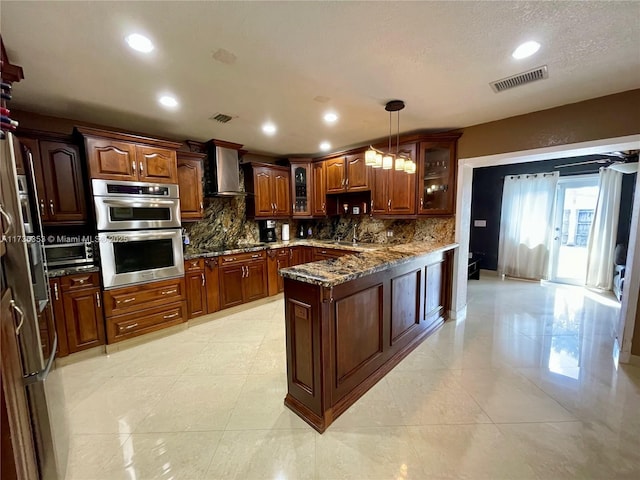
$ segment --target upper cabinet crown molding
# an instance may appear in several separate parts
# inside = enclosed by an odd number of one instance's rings
[[[182,147],[182,143],[161,139],[143,136],[142,135],[117,132],[89,127],[80,126],[76,126],[75,130],[85,137],[98,137],[127,142],[142,144],[164,148],[172,150],[176,150]]]

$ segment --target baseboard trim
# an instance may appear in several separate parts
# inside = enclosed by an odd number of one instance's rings
[[[467,315],[467,306],[466,304],[463,308],[456,310],[449,310],[448,315],[449,319],[458,321],[461,320],[465,319]]]

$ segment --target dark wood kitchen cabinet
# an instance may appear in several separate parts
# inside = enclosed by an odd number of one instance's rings
[[[443,138],[437,141],[424,141],[419,143],[419,149],[417,170],[418,178],[418,215],[453,215],[455,208],[456,155],[456,147],[458,135],[451,138]]]
[[[27,132],[25,136],[19,138],[23,161],[32,162],[38,197],[38,205],[43,223],[49,225],[71,225],[87,223],[87,200],[79,148],[65,137],[41,132]]]
[[[116,288],[104,291],[104,306],[106,318],[106,337],[109,344],[169,327],[177,325],[186,321],[188,316],[186,297],[186,288],[184,276],[180,278],[156,281],[138,285]]]
[[[325,160],[326,180],[326,193],[337,193],[366,191],[370,189],[369,180],[369,172],[365,164],[364,151],[362,152],[333,158]]]
[[[326,216],[327,212],[326,205],[326,187],[325,166],[325,162],[316,162],[312,164],[312,191],[311,214],[315,217],[321,217]]]
[[[275,295],[284,291],[284,279],[278,274],[278,270],[282,268],[286,268],[292,265],[293,259],[293,248],[289,247],[276,249],[271,249],[267,251],[268,277],[268,292],[269,296]]]
[[[58,337],[58,356],[63,356],[83,350],[105,344],[104,311],[100,283],[99,274],[95,272],[83,274],[74,274],[51,279],[50,284],[52,295],[52,306],[55,326]]]
[[[184,261],[187,305],[188,318],[192,318],[206,314],[207,312],[206,292],[207,290],[204,269],[204,259],[193,259]]]
[[[245,170],[245,184],[247,192],[251,194],[247,198],[247,216],[255,218],[289,218],[292,212],[290,184],[290,168],[267,164],[251,163],[243,166]]]
[[[185,276],[188,318],[193,318],[210,313],[217,312],[220,308],[219,297],[218,258],[196,259],[185,260]]]
[[[180,203],[181,217],[182,221],[193,221],[202,219],[204,214],[203,197],[202,168],[202,161],[206,155],[193,152],[183,152],[179,151],[177,154],[177,169]]]
[[[310,160],[290,159],[291,167],[291,176],[292,216],[295,218],[308,218],[312,216],[314,196],[313,193],[313,176]]]
[[[75,128],[84,138],[89,174],[92,179],[116,180],[174,184],[178,183],[176,151],[181,145],[180,143],[140,136],[85,127]]]
[[[395,170],[395,161],[391,170],[380,169],[372,169],[371,175],[372,179],[371,186],[371,214],[378,216],[387,215],[396,217],[400,217],[404,215],[411,216],[416,215],[416,175]],[[411,159],[416,159],[416,143],[401,144],[400,151],[409,154]]]
[[[231,307],[268,296],[268,279],[266,259],[266,252],[263,250],[258,252],[250,252],[233,255],[227,255],[219,257],[219,275],[220,309]]]
[[[313,247],[313,257],[312,261],[316,261],[339,258],[346,255],[352,254],[357,252],[350,250],[329,248],[319,247]]]

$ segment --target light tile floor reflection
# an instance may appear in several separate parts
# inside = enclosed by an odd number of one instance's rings
[[[68,480],[113,479],[276,479],[529,479],[640,479],[640,369],[626,365],[616,371],[611,356],[613,327],[619,309],[609,296],[601,296],[573,287],[486,278],[469,283],[468,319],[445,324],[344,414],[321,436],[282,405],[286,389],[285,350],[282,299],[203,323],[176,334],[103,357],[84,360],[61,368],[71,435]]]

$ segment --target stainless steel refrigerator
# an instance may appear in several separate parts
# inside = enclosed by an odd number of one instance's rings
[[[0,272],[3,277],[3,285],[12,291],[15,309],[22,324],[16,329],[22,366],[23,386],[25,390],[31,422],[32,441],[35,449],[39,477],[44,480],[61,480],[65,478],[68,453],[68,430],[64,407],[64,392],[59,372],[55,370],[56,336],[50,348],[51,353],[47,358],[43,354],[38,317],[47,308],[51,308],[43,247],[43,232],[37,205],[37,194],[33,172],[33,159],[27,151],[24,156],[18,141],[11,133],[7,133],[6,138],[0,141],[0,198],[6,237],[6,253],[2,257]],[[17,155],[21,158],[24,165],[25,175],[18,176],[16,168]]]

